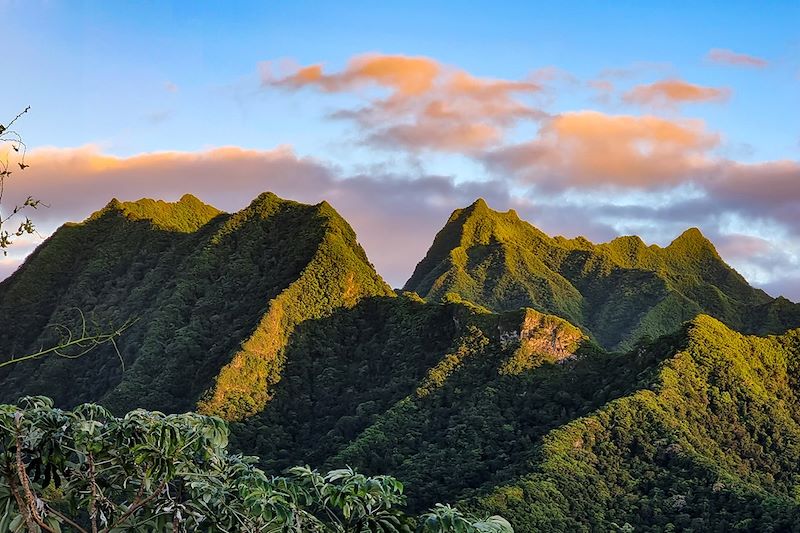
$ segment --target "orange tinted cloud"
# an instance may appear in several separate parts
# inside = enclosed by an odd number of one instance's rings
[[[645,85],[638,85],[623,95],[623,100],[628,103],[653,107],[671,107],[685,103],[718,102],[726,100],[730,94],[730,90],[725,88],[706,87],[689,83],[679,79],[669,79]]]
[[[768,61],[758,57],[741,53],[737,53],[727,49],[718,49],[714,48],[708,52],[706,59],[712,62],[720,64],[739,66],[758,68],[763,68],[768,65]]]
[[[674,184],[684,180],[694,172],[703,170],[709,163],[708,152],[719,143],[718,136],[707,131],[703,122],[698,120],[669,120],[652,116],[609,115],[592,111],[581,111],[559,115],[544,124],[535,140],[493,151],[486,158],[487,165],[498,170],[515,173],[524,179],[551,188],[578,186],[613,185],[632,187],[657,187]]]
[[[800,239],[800,163],[789,161],[746,165],[711,160],[706,151],[717,143],[700,122],[673,122],[651,117],[614,116],[581,111],[549,119],[537,140],[506,152],[492,152],[505,175],[515,174],[557,190],[537,190],[530,196],[512,196],[507,182],[455,182],[447,177],[429,176],[415,178],[386,174],[359,175],[342,178],[320,161],[298,156],[288,147],[256,151],[231,146],[196,152],[159,152],[120,158],[105,154],[93,146],[71,149],[39,149],[29,152],[30,168],[18,175],[25,180],[7,182],[5,201],[11,206],[31,194],[53,206],[33,213],[34,219],[45,232],[66,220],[80,220],[107,203],[112,196],[126,201],[149,196],[173,201],[188,192],[227,211],[238,210],[264,190],[311,204],[327,200],[352,224],[375,266],[395,286],[401,286],[452,210],[467,205],[482,195],[497,209],[517,208],[521,215],[549,233],[585,234],[594,239],[606,239],[618,234],[617,220],[639,221],[646,228],[718,227],[720,217],[733,213],[747,221],[776,220],[785,230],[766,236],[775,249],[786,250]],[[682,179],[690,180],[704,193],[684,200],[678,195],[666,203],[660,185],[675,185]],[[762,279],[771,280],[773,290],[800,297],[800,290],[787,290],[786,271],[796,277],[796,264],[770,270]],[[615,201],[626,191],[596,191],[596,185],[636,186],[639,205],[620,205]],[[757,241],[730,251],[732,259],[748,260],[747,250],[775,265],[777,256],[771,251],[758,254]],[[576,191],[559,191],[558,188],[585,188],[588,204],[564,201]],[[20,257],[16,255],[0,261],[0,278],[14,269]],[[20,240],[9,253],[24,255],[31,244]],[[620,168],[637,170],[627,175],[618,174]],[[680,163],[671,167],[664,162],[671,158]],[[640,190],[654,185],[656,190]],[[578,178],[568,179],[572,171]]]
[[[496,205],[506,200],[507,190],[503,183],[456,184],[448,177],[429,176],[414,178],[382,174],[339,177],[326,165],[316,160],[297,156],[288,146],[265,150],[223,147],[196,152],[154,152],[125,157],[109,156],[92,145],[79,148],[48,148],[29,151],[28,163],[32,166],[18,175],[25,180],[7,180],[3,206],[21,203],[29,194],[51,205],[31,213],[31,217],[45,234],[67,220],[78,221],[107,204],[112,197],[125,201],[148,197],[174,201],[188,192],[219,208],[230,212],[243,208],[261,192],[271,191],[283,197],[313,204],[327,200],[352,224],[376,268],[394,287],[402,285],[452,210],[470,204],[480,195]],[[0,280],[16,268],[20,255],[30,252],[30,245],[20,238],[11,248],[12,257],[0,261]]]
[[[368,141],[377,145],[389,147],[400,145],[413,150],[421,150],[426,149],[449,152],[466,152],[478,150],[484,147],[497,143],[502,136],[501,129],[487,124],[453,121],[423,120],[413,124],[392,126],[378,130],[368,137]]]
[[[280,85],[296,88],[315,85],[327,92],[339,92],[348,91],[373,84],[392,89],[397,95],[410,96],[422,93],[429,90],[442,67],[437,62],[429,58],[417,57],[366,54],[352,58],[343,72],[329,74],[325,73],[322,65],[313,65],[300,68],[290,75],[274,80],[268,77],[262,80],[267,85]]]
[[[353,120],[363,129],[367,141],[415,150],[435,150],[455,152],[470,152],[499,143],[507,129],[522,120],[538,120],[545,114],[520,99],[540,93],[542,86],[532,78],[527,80],[510,80],[483,78],[425,57],[369,54],[352,58],[341,72],[327,73],[321,64],[301,67],[282,77],[275,77],[267,70],[262,77],[263,86],[296,89],[304,87],[315,87],[325,92],[352,92],[371,87],[389,89],[389,95],[384,98],[367,94],[368,104],[356,110],[341,110],[332,116]]]

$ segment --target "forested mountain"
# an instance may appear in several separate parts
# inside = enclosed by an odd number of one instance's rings
[[[637,531],[797,531],[800,527],[800,372],[800,329],[781,336],[763,338],[742,336],[707,316],[700,316],[687,325],[682,333],[631,353],[631,358],[666,358],[634,386],[637,390],[546,434],[536,448],[530,472],[472,501],[476,507],[501,510],[519,532],[554,531],[578,531],[590,525],[601,530],[614,530],[613,525],[632,524]]]
[[[754,289],[723,261],[698,230],[690,230],[663,249],[629,236],[596,246],[583,239],[551,238],[509,213],[495,213],[482,201],[455,212],[406,286],[417,292],[394,293],[374,271],[349,225],[326,203],[308,207],[267,193],[236,214],[224,214],[188,195],[175,204],[145,200],[129,203],[113,202],[82,223],[65,225],[41,246],[12,277],[0,284],[0,355],[29,353],[56,340],[51,324],[75,322],[76,308],[103,325],[137,319],[118,341],[125,369],[109,346],[76,360],[51,357],[20,364],[0,376],[0,400],[11,401],[24,394],[47,394],[63,407],[94,400],[120,414],[136,406],[171,412],[197,410],[230,420],[233,449],[257,456],[268,474],[302,463],[323,469],[351,465],[368,474],[390,474],[405,482],[410,511],[420,512],[438,502],[456,503],[481,515],[498,514],[510,519],[516,531],[606,531],[633,527],[638,531],[786,531],[800,525],[800,329],[764,338],[736,332],[782,331],[800,326],[798,305]]]
[[[65,358],[48,358],[12,368],[3,375],[2,400],[13,400],[23,394],[47,394],[63,405],[99,400],[119,413],[139,406],[173,412],[197,409],[232,419],[259,411],[266,404],[271,386],[277,381],[287,338],[294,327],[305,320],[326,315],[340,305],[351,305],[363,295],[387,295],[392,292],[374,271],[349,225],[326,203],[312,206],[286,201],[266,192],[237,214],[224,214],[188,195],[175,204],[146,200],[130,203],[111,202],[83,223],[65,225],[37,249],[16,273],[0,285],[0,343],[4,357],[28,353],[57,340],[54,324],[77,326],[76,308],[102,325],[137,320],[118,342],[125,370],[110,346],[103,346],[78,363]]]
[[[714,247],[697,229],[689,229],[665,248],[645,245],[639,237],[620,237],[608,243],[595,245],[584,238],[550,237],[518,217],[513,210],[503,213],[492,210],[481,198],[469,207],[455,211],[438,234],[426,256],[418,265],[404,288],[435,302],[452,294],[498,312],[526,306],[560,316],[581,327],[597,342],[608,349],[626,348],[643,336],[656,337],[676,330],[684,322],[703,312],[716,317],[737,330],[756,333],[781,332],[800,323],[800,307],[783,299],[774,300],[761,290],[753,288],[721,259]]]

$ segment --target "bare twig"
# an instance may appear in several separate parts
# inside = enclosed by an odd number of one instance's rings
[[[0,363],[0,369],[10,365],[43,357],[49,355],[54,355],[69,359],[75,359],[87,354],[92,350],[104,344],[110,344],[114,349],[124,369],[124,361],[115,341],[138,320],[129,320],[115,330],[94,335],[89,335],[86,328],[85,321],[81,312],[82,321],[81,328],[81,334],[75,337],[71,329],[56,324],[56,328],[62,328],[66,329],[65,338],[58,344],[48,348],[43,348],[36,352],[22,356],[14,356]],[[69,354],[68,350],[78,350]]]
[[[4,131],[9,129],[19,118],[30,110],[30,106],[27,106],[25,109],[18,114],[6,125],[5,126],[0,132],[1,133]]]
[[[30,197],[21,205],[16,205],[8,216],[3,217],[0,211],[0,250],[7,256],[7,248],[13,244],[12,238],[28,234],[36,233],[35,227],[32,221],[26,217],[24,221],[20,223],[16,230],[10,231],[3,229],[4,225],[21,211],[28,208],[36,209],[41,203]],[[10,129],[19,118],[30,110],[30,105],[5,125],[0,124],[0,144],[8,143],[13,151],[21,154],[17,163],[20,171],[24,171],[29,166],[25,161],[27,146],[18,132]],[[0,207],[2,207],[2,202],[5,189],[5,179],[12,176],[10,150],[0,159]]]

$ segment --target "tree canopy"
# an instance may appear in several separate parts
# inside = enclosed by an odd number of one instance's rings
[[[224,420],[191,413],[172,416],[137,409],[118,419],[96,404],[83,404],[70,411],[59,410],[45,397],[26,397],[16,405],[0,405],[0,531],[59,532],[185,531],[363,533],[370,532],[481,532],[512,533],[509,523],[497,515],[478,520],[447,505],[438,505],[418,518],[404,513],[405,498],[402,483],[390,476],[365,476],[348,467],[322,474],[306,466],[289,468],[284,476],[269,476],[254,465],[256,458],[227,453],[228,431]]]

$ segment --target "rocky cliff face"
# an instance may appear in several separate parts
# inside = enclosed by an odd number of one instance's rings
[[[517,346],[513,351],[511,357],[499,368],[501,374],[516,374],[536,367],[543,363],[548,362],[554,363],[573,358],[577,349],[587,338],[580,329],[557,317],[543,314],[531,309],[523,309],[517,315],[521,314],[517,329],[505,329],[506,325],[502,323],[498,326],[500,333],[500,342],[505,347]]]

